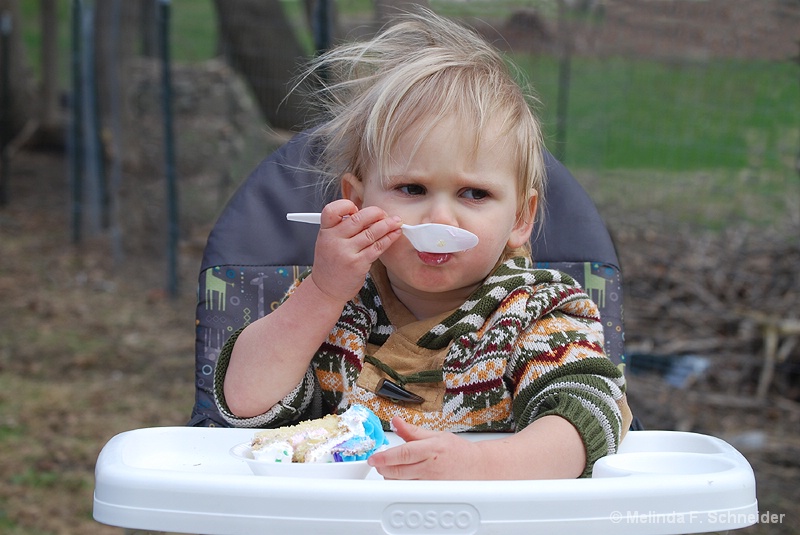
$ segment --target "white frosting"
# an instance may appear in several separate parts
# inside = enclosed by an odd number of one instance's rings
[[[251,451],[255,460],[262,461],[287,463],[291,463],[294,450],[293,446],[287,441],[280,441],[272,443],[266,444],[257,449],[253,448]]]
[[[352,435],[365,435],[365,432],[363,424],[369,416],[369,414],[365,408],[361,406],[355,405],[346,410],[340,417],[340,422],[344,423],[351,432],[352,430]]]

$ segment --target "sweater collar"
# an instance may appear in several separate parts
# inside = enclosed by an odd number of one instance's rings
[[[385,320],[396,328],[403,328],[419,335],[417,345],[430,349],[440,349],[448,346],[452,340],[467,333],[476,331],[482,327],[486,319],[509,293],[520,286],[531,286],[547,279],[541,275],[548,272],[532,270],[531,259],[521,256],[512,258],[499,264],[478,289],[457,309],[422,322],[417,321],[408,309],[397,298],[391,289],[384,266],[379,262],[375,262],[370,272],[370,279],[379,297]]]

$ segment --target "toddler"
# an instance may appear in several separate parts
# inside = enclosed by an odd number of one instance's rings
[[[542,199],[544,175],[540,127],[528,100],[500,54],[477,34],[428,10],[406,15],[370,41],[345,44],[315,59],[310,68],[325,83],[317,95],[327,114],[323,125],[314,131],[324,147],[321,172],[342,197],[323,208],[312,269],[297,281],[278,308],[233,335],[222,350],[215,374],[215,395],[221,412],[232,425],[272,427],[342,411],[357,403],[369,408],[406,443],[376,454],[368,462],[389,479],[528,479],[588,477],[597,458],[615,452],[630,422],[623,375],[604,354],[602,329],[597,307],[574,280],[560,272],[533,268],[528,245]],[[479,237],[477,247],[447,254],[416,251],[400,230],[401,224],[441,223],[467,229]],[[455,433],[467,431],[508,432],[503,438],[472,442]]]

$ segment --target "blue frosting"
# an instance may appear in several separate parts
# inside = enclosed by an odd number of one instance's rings
[[[371,411],[365,408],[368,412],[367,420],[364,423],[364,427],[366,435],[373,439],[376,445],[375,448],[376,449],[385,445],[388,445],[389,442],[383,429],[382,423],[378,417]],[[373,451],[369,453],[375,452]]]
[[[367,418],[363,423],[366,439],[362,437],[354,437],[338,445],[333,453],[334,462],[345,462],[365,460],[374,453],[379,448],[388,444],[388,440],[383,429],[380,419],[370,410],[360,405],[354,405],[359,411],[363,410],[367,414]],[[366,444],[372,445],[372,448],[365,452],[364,449]]]

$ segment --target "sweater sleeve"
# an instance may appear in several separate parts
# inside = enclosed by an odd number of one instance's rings
[[[247,418],[241,418],[233,414],[228,407],[224,395],[223,384],[230,360],[232,349],[243,328],[237,331],[230,337],[221,350],[215,370],[213,388],[215,401],[220,413],[227,422],[234,427],[275,427],[293,423],[316,416],[312,409],[318,405],[318,399],[315,375],[311,367],[306,372],[301,382],[280,401],[263,414]]]
[[[624,395],[625,384],[623,374],[606,356],[603,350],[602,328],[595,313],[584,313],[596,308],[589,299],[572,296],[570,304],[551,311],[533,321],[518,342],[516,357],[512,365],[512,375],[515,386],[513,410],[518,430],[546,415],[557,415],[571,422],[581,436],[585,447],[587,460],[582,477],[590,477],[595,461],[601,457],[615,452],[630,422],[626,420],[629,414]]]

